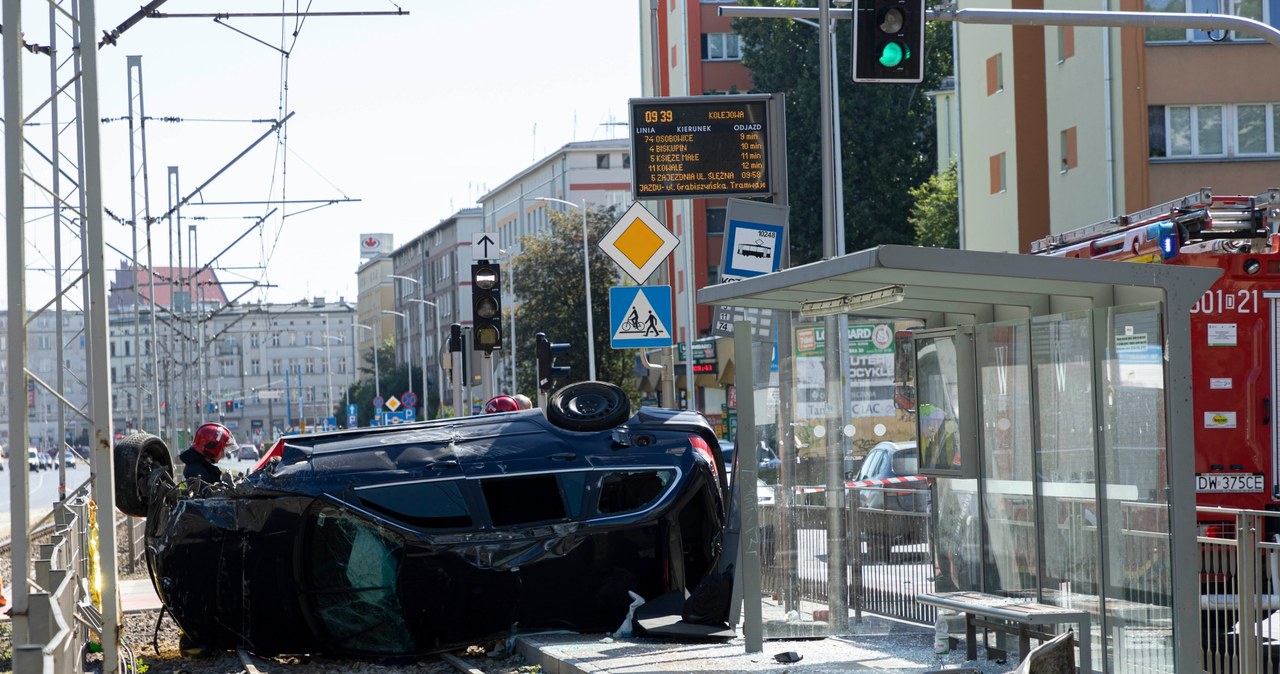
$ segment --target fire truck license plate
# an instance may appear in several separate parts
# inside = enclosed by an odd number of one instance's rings
[[[1260,474],[1228,474],[1213,473],[1211,474],[1196,474],[1196,492],[1264,492],[1264,476]]]

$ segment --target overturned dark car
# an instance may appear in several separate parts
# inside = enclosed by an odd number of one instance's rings
[[[712,427],[697,413],[645,407],[633,416],[620,388],[599,382],[582,382],[554,393],[545,415],[540,409],[287,437],[278,442],[248,475],[211,485],[175,479],[169,449],[156,436],[131,436],[116,446],[117,506],[127,514],[146,517],[146,555],[154,587],[182,630],[186,646],[213,649],[243,648],[262,654],[301,653],[365,656],[426,654],[522,631],[553,628],[590,632],[614,631],[626,617],[632,591],[646,599],[694,593],[705,579],[718,577],[726,499],[723,463]]]

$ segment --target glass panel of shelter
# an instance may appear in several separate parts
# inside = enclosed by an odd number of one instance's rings
[[[822,325],[793,316],[790,354],[779,349],[776,366],[757,369],[758,433],[777,440],[784,476],[777,504],[761,508],[762,612],[766,639],[850,633],[850,620],[829,620],[827,590],[827,545],[842,545],[850,571],[849,612],[888,613],[882,581],[923,589],[969,589],[1088,609],[1095,616],[1090,635],[1098,671],[1118,671],[1139,662],[1145,671],[1173,671],[1170,614],[1168,511],[1164,430],[1161,307],[1154,304],[1068,313],[973,326],[972,372],[977,428],[966,435],[979,445],[978,473],[932,478],[934,513],[921,524],[929,530],[923,545],[896,545],[891,563],[866,566],[864,537],[858,527],[856,485],[838,498],[849,517],[833,532],[823,479],[828,443],[840,443],[846,459],[859,460],[878,440],[914,441],[897,433],[915,424],[885,424],[874,418],[842,417],[838,401],[824,399],[825,342]],[[755,341],[756,362],[768,363],[774,345]],[[896,322],[850,317],[850,325],[867,323],[894,326]],[[919,413],[905,403],[895,412],[899,419]],[[904,614],[915,598],[897,597]],[[930,624],[933,616],[907,615],[908,619]],[[795,447],[780,446],[793,436]]]

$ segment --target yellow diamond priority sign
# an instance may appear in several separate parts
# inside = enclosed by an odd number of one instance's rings
[[[401,405],[400,401],[394,396],[390,396],[386,402],[386,406],[393,412],[397,410]]]
[[[679,239],[664,226],[638,201],[631,206],[599,242],[599,247],[639,284],[643,284],[679,243]]]

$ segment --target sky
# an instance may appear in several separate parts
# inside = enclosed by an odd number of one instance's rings
[[[170,0],[157,10],[170,15],[248,12],[392,12],[402,8],[409,15],[288,18],[146,18],[99,52],[103,190],[105,208],[122,220],[105,220],[107,278],[132,251],[128,56],[141,55],[141,105],[146,116],[146,181],[137,168],[137,213],[159,216],[171,209],[170,191],[191,201],[180,209],[179,235],[168,220],[152,225],[152,266],[190,266],[192,248],[198,263],[213,263],[228,295],[246,301],[292,302],[317,297],[355,301],[360,235],[390,232],[395,247],[405,243],[568,142],[625,137],[629,98],[640,97],[639,12],[637,0],[399,0],[314,0],[270,2],[247,0]],[[53,296],[54,243],[49,198],[42,188],[27,182],[27,306],[41,305]],[[23,110],[35,110],[51,93],[49,57],[23,52]],[[47,5],[23,0],[25,41],[43,45],[51,43]],[[125,21],[142,4],[136,0],[96,0],[98,34]],[[25,130],[28,142],[50,156],[54,132],[47,106]],[[25,169],[43,186],[53,182],[47,162],[28,149]],[[60,144],[73,143],[68,99],[62,99]],[[70,266],[76,244],[63,235],[63,268]],[[138,259],[146,265],[146,226],[138,228]],[[280,134],[270,134],[270,121],[293,113]],[[70,38],[57,36],[60,55],[70,51]],[[141,148],[135,147],[135,165],[141,166]]]

